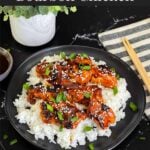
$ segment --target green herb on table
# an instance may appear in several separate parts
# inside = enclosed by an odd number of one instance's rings
[[[61,122],[62,121],[64,120],[63,113],[59,111],[57,112],[58,118]]]
[[[71,122],[73,122],[73,123],[77,121],[78,119],[78,117],[76,116],[71,118]]]
[[[30,87],[29,83],[27,82],[23,84],[23,89],[28,90]]]
[[[70,6],[70,11],[74,13],[78,10],[77,9],[76,6],[72,6],[71,8]]]
[[[113,89],[113,93],[115,96],[118,92],[118,89],[119,88],[115,87]]]
[[[49,67],[47,67],[45,71],[45,75],[47,75],[47,77],[50,73],[51,72]]]
[[[88,126],[84,126],[83,131],[86,132],[91,131],[93,128],[94,127]]]
[[[129,104],[129,108],[134,112],[137,112],[138,110],[137,106],[134,102],[130,102]]]
[[[146,137],[139,137],[139,140],[146,140]]]
[[[3,135],[3,140],[4,140],[8,139],[8,135],[6,134]]]
[[[85,92],[84,95],[85,98],[90,98],[91,97],[91,93],[89,92]]]
[[[52,106],[50,104],[46,103],[47,110],[51,111],[49,112],[54,112],[54,110]]]
[[[84,58],[88,58],[88,55],[86,53],[83,53],[79,55]]]
[[[94,150],[95,148],[94,149],[94,144],[92,143],[91,142],[88,146],[89,150]]]
[[[76,53],[71,53],[69,57],[71,60],[75,59],[76,57]]]
[[[60,52],[60,56],[63,60],[64,58],[65,60],[66,56],[65,52]]]
[[[16,139],[12,139],[14,140],[10,141],[9,145],[13,145],[17,143],[19,141]]]

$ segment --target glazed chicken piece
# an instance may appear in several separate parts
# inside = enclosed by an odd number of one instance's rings
[[[92,62],[90,58],[81,58],[81,56],[77,56],[74,60],[75,63],[85,65],[92,65]]]
[[[53,108],[54,109],[53,112],[49,112],[51,111],[47,110],[46,105],[43,101],[41,104],[41,117],[43,121],[43,122],[48,123],[60,124],[64,127],[68,129],[76,128],[78,124],[79,124],[81,120],[83,120],[87,117],[85,113],[84,112],[80,112],[76,107],[68,103],[62,102],[58,104],[51,103],[51,105]],[[58,112],[61,113],[61,121],[60,118],[58,116]]]
[[[108,68],[103,69],[93,68],[92,69],[92,77],[91,82],[94,83],[103,85],[105,87],[109,88],[113,88],[117,86],[117,79],[111,72]]]
[[[36,71],[37,75],[38,76],[42,78],[48,78],[50,74],[50,71],[52,67],[52,64],[49,63],[45,61],[41,62],[43,63],[39,63],[36,67]],[[46,72],[47,69],[47,74]]]
[[[77,83],[82,84],[82,85],[87,83],[91,80],[92,76],[92,72],[90,71],[83,70],[81,74],[77,75],[76,74],[75,80]]]
[[[103,98],[102,97],[101,91],[102,90],[99,89],[95,90],[93,94],[89,105],[87,111],[89,115],[89,117],[93,118],[93,119],[101,128],[105,129],[105,128],[109,127],[109,125],[114,123],[115,121],[115,115],[111,108],[105,105],[104,102]]]
[[[42,89],[38,87],[36,88],[30,88],[27,92],[27,98],[28,102],[32,103],[30,104],[35,104],[35,103],[37,99],[41,99],[45,101],[50,101],[55,95],[55,93],[47,91],[42,91]]]
[[[47,109],[47,106],[45,102],[42,102],[40,105],[40,110],[41,108],[40,115],[40,116],[43,122],[46,123],[54,124],[58,124],[59,122],[58,118],[55,116],[57,115],[56,112],[57,111],[51,112]]]

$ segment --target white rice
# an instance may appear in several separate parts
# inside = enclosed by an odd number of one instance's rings
[[[93,122],[90,118],[80,122],[76,129],[65,129],[64,127],[63,131],[60,131],[59,127],[55,125],[43,123],[40,117],[39,107],[41,100],[37,101],[35,105],[31,105],[27,100],[27,97],[26,92],[23,88],[21,95],[18,95],[18,98],[14,100],[14,105],[16,106],[18,114],[17,113],[16,117],[19,121],[19,123],[27,124],[29,127],[29,132],[34,135],[36,140],[41,139],[45,140],[44,139],[46,136],[50,142],[56,143],[58,143],[62,148],[69,149],[72,147],[76,147],[78,145],[85,145],[86,143],[86,137],[90,142],[96,140],[98,136],[105,136],[109,137],[111,134],[111,129],[109,128],[105,129],[105,130],[98,128],[94,121]],[[124,110],[126,106],[126,102],[131,96],[127,89],[127,84],[125,79],[121,77],[118,81],[118,93],[115,95],[113,94],[113,90],[101,86],[103,98],[106,100],[106,105],[107,105],[112,108],[116,116],[116,122],[117,122],[124,118],[125,114]],[[28,81],[30,85],[34,85],[42,81],[39,79],[36,75],[35,71],[35,67],[33,67],[29,73],[29,78],[26,80]],[[53,55],[55,56],[47,56],[42,59],[42,61],[45,60],[48,62],[63,61],[58,55]],[[83,132],[83,128],[86,126],[90,126],[95,127],[91,131],[87,132]],[[100,64],[105,64],[105,62],[103,61],[95,62],[93,58],[93,63]],[[54,140],[54,136],[57,135],[57,141],[55,142]],[[31,107],[31,109],[26,109],[27,106]],[[115,126],[116,123],[112,125],[110,126]]]

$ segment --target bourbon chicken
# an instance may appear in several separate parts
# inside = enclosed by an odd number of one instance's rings
[[[58,61],[56,62],[50,63],[45,60],[36,66],[36,72],[37,76],[41,78],[41,81],[45,81],[44,83],[42,82],[39,85],[31,86],[27,89],[27,99],[33,106],[37,100],[41,100],[40,107],[40,116],[43,122],[49,124],[56,124],[61,126],[65,128],[71,129],[76,128],[81,121],[89,118],[93,120],[97,125],[103,129],[107,128],[111,124],[115,123],[115,115],[113,111],[110,107],[105,104],[105,100],[102,95],[102,91],[101,86],[112,89],[117,87],[117,81],[116,74],[110,68],[105,65],[96,65],[93,61],[88,55],[84,54],[76,54],[74,53],[69,56],[63,56],[62,61]],[[78,108],[79,105],[84,106],[82,110]],[[48,84],[43,84],[46,82]]]

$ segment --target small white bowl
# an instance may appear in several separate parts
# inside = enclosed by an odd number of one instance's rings
[[[4,80],[8,75],[10,72],[12,68],[13,63],[13,59],[11,55],[8,51],[3,48],[0,47],[0,53],[5,56],[8,61],[9,65],[7,69],[4,73],[0,74],[0,81]]]

